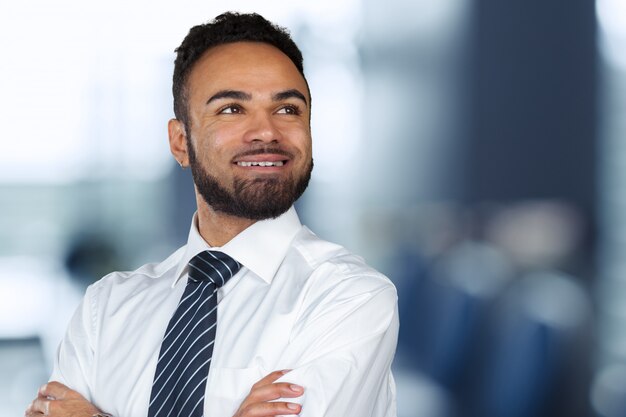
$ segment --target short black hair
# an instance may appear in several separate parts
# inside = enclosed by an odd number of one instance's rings
[[[243,14],[232,12],[226,12],[216,17],[213,21],[192,27],[180,45],[175,51],[177,55],[175,60],[172,89],[174,102],[174,115],[188,127],[188,116],[186,82],[193,66],[207,50],[215,46],[237,42],[261,42],[269,44],[275,47],[285,54],[294,64],[302,76],[306,79],[304,75],[302,54],[286,29],[270,22],[257,13]]]

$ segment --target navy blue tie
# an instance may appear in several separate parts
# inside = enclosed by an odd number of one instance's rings
[[[242,267],[239,263],[224,253],[213,251],[205,251],[195,256],[189,263],[189,276],[186,288],[177,308],[168,325],[161,347],[152,388],[148,413],[148,417],[201,417],[203,413],[204,394],[212,356],[217,324],[217,289],[226,283]]]

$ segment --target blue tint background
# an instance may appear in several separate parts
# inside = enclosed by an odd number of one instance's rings
[[[622,0],[500,0],[438,0],[252,2],[230,1],[228,10],[256,11],[290,29],[305,56],[305,68],[313,96],[314,175],[309,189],[297,204],[302,220],[321,236],[345,245],[391,277],[399,291],[401,331],[395,366],[399,417],[626,416],[626,283],[623,258],[626,242],[626,145],[626,7]],[[195,204],[189,172],[180,170],[169,154],[165,124],[172,115],[170,93],[174,51],[191,26],[208,20],[226,9],[215,2],[36,1],[0,3],[0,144],[0,416],[20,415],[50,371],[55,348],[87,285],[110,271],[159,260],[184,243]]]

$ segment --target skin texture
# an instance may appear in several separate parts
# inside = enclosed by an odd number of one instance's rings
[[[29,405],[25,412],[25,417],[43,416],[71,416],[76,417],[91,416],[99,411],[96,407],[87,401],[83,396],[60,383],[56,382],[51,382],[44,385],[39,389],[37,398]]]
[[[220,181],[223,188],[233,192],[235,179],[250,180],[252,187],[262,187],[267,178],[282,180],[300,177],[310,169],[312,159],[309,98],[306,82],[289,58],[273,46],[255,42],[239,42],[215,47],[207,51],[194,66],[187,81],[189,116],[189,132],[181,121],[172,118],[168,124],[170,150],[181,166],[189,166],[187,133],[196,155],[197,161],[207,173]],[[281,398],[294,398],[303,395],[304,388],[285,382],[274,382],[289,371],[275,371],[255,383],[233,417],[257,417],[300,414],[300,404],[272,401]],[[26,410],[25,416],[30,417],[45,415],[55,417],[90,417],[100,411],[77,392],[58,382],[50,382],[40,388],[38,395]],[[196,189],[196,197],[198,208],[198,227],[201,235],[211,246],[222,246],[256,221],[231,215],[210,207]],[[283,167],[240,167],[236,161],[267,161],[284,160]],[[260,149],[280,149],[283,153],[272,151],[246,156],[242,156]],[[225,91],[235,91],[245,93],[237,98],[232,94],[215,98]],[[263,196],[263,188],[259,188],[249,195]]]

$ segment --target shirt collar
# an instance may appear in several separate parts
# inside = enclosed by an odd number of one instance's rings
[[[206,250],[218,250],[230,256],[268,283],[270,283],[283,260],[286,254],[291,242],[302,226],[293,205],[287,212],[274,219],[258,221],[247,228],[221,247],[211,247],[201,236],[197,228],[197,212],[194,214],[184,254],[179,263],[172,286],[176,285],[188,270],[188,262],[199,253]]]

